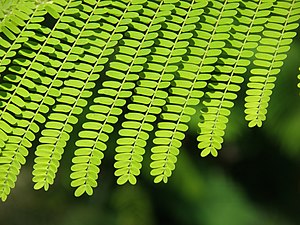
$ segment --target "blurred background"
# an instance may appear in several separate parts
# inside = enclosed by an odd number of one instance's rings
[[[0,202],[0,225],[17,225],[125,225],[300,225],[300,105],[299,90],[297,86],[297,79],[300,55],[300,37],[296,37],[284,66],[278,78],[268,111],[268,117],[262,128],[249,128],[244,120],[243,103],[243,90],[231,115],[226,134],[224,145],[217,158],[210,157],[200,158],[200,152],[197,148],[197,115],[190,121],[190,129],[187,134],[173,175],[167,184],[153,184],[153,179],[149,174],[149,163],[150,153],[146,152],[144,165],[138,184],[134,186],[128,185],[120,186],[116,185],[116,179],[113,174],[114,141],[117,135],[110,137],[111,142],[102,165],[99,180],[99,185],[91,197],[85,196],[78,198],[74,198],[69,179],[71,160],[75,147],[71,143],[67,148],[55,183],[48,192],[40,191],[34,191],[31,176],[34,152],[32,150],[28,159],[28,163],[22,170],[15,187],[5,203]]]

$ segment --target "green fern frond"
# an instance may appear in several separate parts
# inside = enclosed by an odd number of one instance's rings
[[[260,41],[260,45],[257,47],[257,51],[254,62],[255,68],[251,70],[251,75],[249,79],[248,87],[245,106],[246,120],[249,121],[249,127],[262,126],[262,122],[266,120],[267,109],[272,91],[275,85],[276,76],[279,72],[283,64],[283,60],[288,56],[286,54],[290,48],[291,41],[296,35],[295,29],[299,26],[298,21],[300,17],[299,12],[300,2],[293,0],[287,1],[276,1],[271,16],[265,26],[265,31],[263,31],[263,37]]]
[[[152,150],[157,152],[159,167],[154,167],[153,165],[152,175],[156,176],[155,182],[167,181],[175,167],[176,157],[181,146],[181,141],[185,137],[184,133],[188,128],[186,124],[189,122],[191,116],[195,114],[195,110],[193,106],[199,104],[200,99],[203,95],[203,89],[206,85],[206,81],[211,77],[210,73],[214,70],[213,64],[217,61],[217,57],[221,54],[220,48],[225,46],[225,40],[229,37],[227,33],[229,25],[233,22],[233,17],[236,13],[236,9],[238,5],[236,1],[215,1],[209,3],[207,7],[209,10],[202,15],[204,21],[200,21],[201,31],[197,30],[194,34],[192,46],[188,47],[190,52],[187,60],[183,62],[183,69],[178,71],[180,79],[175,79],[174,85],[170,89],[171,93],[168,98],[168,102],[162,115],[163,122],[158,123],[159,130],[156,133],[156,137],[153,142],[157,145]]]
[[[167,179],[171,174],[175,167],[176,157],[178,154],[178,149],[181,145],[180,142],[185,136],[177,132],[178,127],[183,128],[185,132],[187,129],[181,125],[176,127],[174,119],[182,120],[173,113],[180,113],[182,109],[182,106],[174,105],[171,99],[178,101],[178,98],[185,97],[186,92],[175,78],[175,84],[179,84],[175,87],[171,88],[171,96],[167,98],[169,101],[164,108],[166,112],[162,112],[162,119],[165,121],[158,124],[159,130],[155,132],[154,144],[157,145],[151,149],[152,154],[151,158],[153,162],[150,165],[151,169],[151,175],[155,177],[154,182],[159,182],[163,181],[167,183]],[[168,81],[168,85],[163,88],[167,88],[171,80],[163,77],[166,76],[172,77],[172,74],[180,74],[180,67],[183,61],[183,57],[187,52],[191,43],[189,40],[191,39],[199,21],[200,17],[204,11],[203,8],[207,5],[206,1],[191,1],[184,4],[176,17],[180,18],[184,15],[183,19],[178,20],[177,25],[180,25],[177,36],[168,57],[166,57],[166,62],[162,75],[161,73],[162,79]],[[174,98],[172,94],[176,94],[180,96]],[[168,23],[172,24],[172,21],[177,21],[173,19]],[[168,93],[166,91],[166,95],[163,99],[167,97]]]
[[[28,5],[28,2],[23,2],[21,5],[20,2],[16,2],[15,10],[11,10],[9,15],[5,15],[1,23],[0,21],[0,33],[4,34],[3,38],[0,35],[0,73],[5,72],[6,68],[11,62],[11,58],[16,55],[17,50],[21,48],[22,44],[28,40],[28,35],[25,34],[29,32],[33,29],[39,28],[40,26],[39,22],[42,22],[46,13],[42,4],[36,5],[31,2]],[[0,4],[0,8],[5,11],[5,6],[1,5]],[[8,1],[9,3],[13,3],[13,1]],[[0,11],[0,18],[2,17]],[[0,77],[1,80],[1,74]]]
[[[224,100],[222,94],[218,93],[219,90],[226,90],[226,83],[221,82],[225,79],[229,81],[228,77],[215,74],[217,70],[221,70],[220,73],[224,72],[229,68],[224,65],[219,67],[217,66],[221,57],[221,53],[220,48],[224,48],[226,45],[226,40],[230,38],[229,33],[231,29],[231,25],[234,21],[234,17],[237,13],[238,1],[227,1],[220,9],[220,13],[216,15],[217,21],[211,37],[206,48],[204,56],[205,57],[201,64],[200,69],[205,63],[206,59],[210,65],[215,63],[211,71],[212,75],[207,86],[208,90],[206,93],[209,98],[203,100],[203,104],[209,113],[201,115],[204,117],[204,123],[200,122],[198,125],[200,129],[200,134],[197,140],[199,141],[198,148],[202,149],[201,156],[206,156],[209,154],[216,156],[218,151],[221,147],[222,140],[219,136],[223,135],[222,131],[224,130],[227,122],[227,119],[219,113],[226,115],[228,110],[221,110],[221,107],[230,108],[234,105],[230,101]],[[230,85],[230,90],[233,91],[236,89],[236,85]],[[215,111],[215,114],[211,115],[211,111]],[[216,45],[218,49],[216,51],[215,47]],[[215,57],[210,57],[211,54]]]
[[[128,31],[125,35],[132,38],[131,40],[126,38],[123,39],[118,46],[119,50],[115,57],[115,61],[110,64],[110,69],[105,73],[111,80],[103,82],[103,89],[99,90],[99,97],[96,97],[94,101],[96,104],[91,106],[90,109],[95,112],[87,114],[87,120],[98,120],[102,121],[93,127],[93,131],[98,129],[98,134],[91,136],[85,135],[84,138],[89,138],[89,140],[83,140],[93,142],[93,148],[89,155],[91,160],[95,157],[94,153],[102,154],[101,151],[105,150],[108,137],[106,134],[112,133],[113,128],[110,124],[116,123],[118,119],[117,116],[122,113],[120,107],[124,106],[126,102],[125,100],[131,96],[131,91],[135,85],[133,82],[138,80],[138,76],[136,73],[140,72],[144,67],[140,65],[145,63],[147,59],[146,59],[145,55],[149,54],[149,49],[153,43],[152,39],[156,38],[156,30],[160,29],[159,20],[155,20],[156,16],[160,13],[163,1],[161,1],[159,6],[157,3],[151,2],[147,2],[144,6],[138,20],[131,22],[130,27],[135,30]],[[85,176],[89,175],[91,169],[89,167],[85,168],[86,171]],[[152,18],[154,20],[147,28],[147,24],[151,22]],[[94,180],[98,177],[96,172]],[[84,125],[91,123],[87,121]],[[85,130],[79,134],[84,134]],[[140,31],[145,31],[145,34],[144,34]],[[100,162],[96,165],[99,166]]]
[[[220,62],[216,64],[216,69],[208,86],[208,91],[205,93],[204,106],[207,106],[201,114],[204,120],[203,122],[199,124],[200,132],[198,139],[201,145],[207,145],[201,155],[205,156],[211,152],[213,156],[217,156],[217,150],[221,149],[223,138],[231,109],[234,105],[234,101],[237,97],[237,93],[240,89],[240,85],[245,80],[242,76],[247,71],[247,67],[250,63],[250,58],[254,55],[254,51],[258,45],[258,41],[262,38],[260,34],[264,29],[264,25],[267,20],[267,16],[270,14],[270,10],[273,5],[274,0],[258,0],[256,1],[244,1],[238,10],[238,14],[236,18],[239,24],[237,26],[233,26],[234,31],[232,41],[230,41],[230,46],[225,46],[223,49],[223,56],[219,58]]]
[[[126,64],[119,61],[118,60],[126,58],[125,54],[130,54],[130,50],[134,52],[133,48],[123,46],[123,48],[119,45],[120,52],[116,54],[116,59],[110,66],[112,69],[106,72],[107,77],[112,78],[108,81],[104,81],[102,85],[104,88],[98,91],[99,96],[94,99],[94,103],[96,103],[89,107],[92,112],[87,114],[87,121],[83,125],[83,131],[79,132],[79,137],[83,138],[75,143],[78,148],[75,152],[75,156],[72,161],[73,161],[71,179],[73,179],[71,186],[76,187],[75,196],[80,196],[85,192],[90,195],[93,193],[93,189],[97,186],[98,173],[100,172],[99,166],[103,157],[102,151],[106,150],[106,145],[105,143],[108,139],[108,135],[113,131],[113,127],[111,124],[117,123],[117,116],[121,114],[123,110],[119,109],[127,102],[123,98],[128,98],[131,94],[129,90],[135,86],[132,82],[126,82],[126,81],[138,78],[128,73],[133,72],[133,66],[134,60],[132,61],[130,69]],[[127,5],[123,4],[123,10],[117,24],[114,24],[115,29],[111,29],[112,33],[107,41],[103,51],[98,60],[100,62],[104,60],[107,62],[108,60],[106,51],[109,51],[111,55],[115,50],[114,48],[123,37],[121,33],[126,31],[125,36],[134,37],[136,31],[127,31],[129,26],[139,25],[137,22],[130,21],[138,18],[143,8],[143,4],[147,1],[141,0],[137,0],[133,1],[128,1]],[[126,57],[132,59],[130,55]],[[128,69],[126,74],[122,71],[126,71]],[[123,79],[122,83],[118,82]]]
[[[0,2],[0,33],[4,34],[5,37],[14,44],[18,43],[25,42],[26,39],[21,39],[20,36],[23,35],[25,30],[29,30],[36,29],[38,25],[31,24],[34,20],[34,23],[41,22],[44,20],[44,16],[47,12],[54,17],[59,16],[56,5],[51,3],[56,2],[62,2],[65,0],[56,0],[52,1],[48,0],[4,0]],[[5,46],[8,44],[1,38],[0,40],[3,41]],[[32,19],[37,16],[41,17],[39,18]],[[5,47],[0,44],[0,46]],[[16,50],[16,48],[13,49]]]
[[[211,154],[216,157],[222,144],[228,119],[249,65],[253,67],[249,80],[246,101],[246,118],[250,126],[260,126],[266,117],[267,107],[276,78],[294,36],[300,16],[300,0],[293,0],[124,0],[0,0],[0,197],[4,202],[15,184],[20,170],[33,146],[36,136],[40,137],[35,153],[33,176],[34,188],[48,190],[55,178],[64,152],[76,124],[83,125],[75,142],[76,148],[72,161],[71,186],[76,188],[75,197],[86,193],[90,196],[96,186],[101,164],[108,141],[121,116],[122,122],[117,145],[114,166],[118,184],[130,183],[135,184],[141,169],[143,159],[151,133],[155,130],[150,167],[154,182],[167,182],[173,172],[189,121],[196,112],[194,107],[201,106],[199,113],[202,119],[198,124],[200,130],[198,139],[202,157]],[[156,120],[160,117],[155,131]],[[85,117],[84,122],[78,120]]]
[[[9,97],[1,102],[3,106],[0,112],[1,123],[9,129],[3,130],[9,136],[5,141],[5,145],[2,149],[2,153],[0,157],[3,161],[1,163],[0,168],[7,172],[0,174],[0,194],[1,198],[6,198],[8,190],[13,187],[22,164],[26,162],[25,158],[28,154],[28,149],[32,147],[32,142],[35,138],[35,134],[39,131],[38,123],[44,123],[46,118],[42,115],[49,111],[48,105],[54,104],[55,100],[51,97],[52,91],[49,97],[47,91],[52,85],[59,86],[57,82],[52,81],[51,77],[57,71],[51,67],[58,64],[59,59],[51,58],[46,55],[55,52],[53,45],[57,44],[57,38],[60,33],[56,30],[60,20],[58,21],[52,30],[46,27],[39,27],[40,34],[33,32],[35,40],[29,39],[24,43],[26,47],[19,50],[16,59],[14,59],[9,69],[11,73],[4,74],[3,78],[4,82],[0,86],[0,87]],[[61,20],[64,14],[69,8],[70,0],[68,4],[62,1],[60,2],[65,9],[60,6],[56,6],[62,10]],[[41,36],[49,34],[47,37]]]
[[[35,10],[36,6],[36,2],[33,0],[9,0],[3,1],[4,0],[0,1],[0,32],[3,32],[9,40],[13,40],[17,37],[14,35],[18,35],[21,31],[18,27],[22,27],[26,24],[25,23],[24,21],[28,20],[30,16]]]
[[[166,18],[159,33],[157,38],[158,42],[154,45],[153,52],[145,64],[145,68],[141,77],[135,89],[135,93],[132,97],[132,102],[128,106],[129,112],[125,116],[126,120],[122,125],[123,129],[118,132],[122,136],[117,142],[119,145],[116,150],[117,151],[115,167],[117,168],[115,175],[119,176],[117,183],[122,184],[128,181],[133,184],[137,182],[135,176],[139,175],[145,149],[149,134],[153,129],[152,123],[156,120],[156,116],[161,112],[161,108],[166,104],[165,98],[168,96],[167,89],[174,78],[174,74],[178,69],[178,64],[186,52],[186,48],[189,44],[187,40],[191,34],[189,32],[196,28],[192,24],[188,27],[184,27],[192,7],[196,1],[184,2],[182,1],[175,5],[172,10],[171,6],[165,7],[164,12],[162,16]],[[167,13],[172,11],[172,15]]]
[[[101,25],[93,22],[95,20],[94,15],[98,19],[113,16],[106,13],[112,12],[116,15],[122,16],[124,13],[116,8],[110,8],[110,2],[104,1],[98,1],[85,17],[85,23],[82,23],[83,17],[76,19],[81,23],[79,32],[63,62],[54,79],[60,80],[59,74],[64,74],[69,79],[65,80],[60,94],[56,100],[59,104],[54,106],[46,124],[46,128],[42,133],[43,136],[40,139],[40,144],[37,149],[36,154],[37,155],[33,181],[36,182],[35,188],[38,189],[44,187],[46,191],[49,185],[53,183],[64,149],[69,138],[69,134],[73,129],[72,125],[78,122],[77,116],[82,113],[83,109],[87,104],[87,98],[91,97],[95,82],[99,78],[99,74],[103,68],[102,64],[106,62],[109,55],[113,53],[113,48],[116,44],[119,37],[115,37],[112,29],[113,25],[105,22]],[[108,40],[100,38],[100,33],[104,38],[103,34],[108,31],[107,36]],[[93,41],[93,35],[96,39],[97,45]],[[85,43],[87,47],[83,48],[81,43]],[[127,5],[119,4],[117,6],[125,7]],[[116,18],[115,21],[123,21]],[[47,166],[45,171],[45,164]]]
[[[127,106],[130,112],[125,115],[126,121],[121,124],[123,128],[118,132],[122,137],[117,142],[119,145],[116,150],[117,153],[115,157],[116,161],[115,166],[116,170],[115,175],[119,177],[117,181],[120,185],[128,181],[133,184],[135,184],[136,180],[135,176],[139,175],[144,152],[145,142],[150,136],[142,128],[143,124],[146,127],[143,123],[137,122],[144,119],[142,113],[139,113],[142,111],[143,103],[150,103],[150,96],[142,96],[141,92],[149,91],[150,95],[154,92],[150,89],[159,85],[154,81],[144,82],[146,79],[139,79],[138,85],[135,89],[136,94],[132,96],[132,103]],[[152,21],[149,26],[149,28],[144,30],[145,34],[140,32],[142,38],[140,46],[136,53],[136,56],[141,54],[145,50],[149,52],[145,54],[151,53],[150,47],[153,46],[155,38],[159,37],[158,31],[162,26],[162,22],[166,20],[166,18],[176,6],[167,4],[164,5],[162,0],[159,5],[157,2],[156,8],[151,10],[154,10]],[[149,65],[150,59],[144,56],[144,64]],[[147,73],[142,66],[144,76],[147,77]],[[157,74],[151,74],[155,80]],[[153,122],[156,119],[150,118]],[[144,117],[148,116],[146,112]],[[152,53],[150,57],[153,57]],[[152,129],[152,127],[147,129]]]

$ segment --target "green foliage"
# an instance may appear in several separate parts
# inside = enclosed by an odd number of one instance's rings
[[[77,139],[72,164],[71,185],[76,188],[75,195],[91,194],[96,186],[101,164],[110,137],[121,116],[122,121],[117,142],[114,168],[118,184],[130,183],[135,185],[142,166],[143,156],[148,149],[151,133],[155,131],[154,135],[150,168],[155,182],[167,182],[172,173],[191,117],[196,113],[195,106],[201,105],[198,141],[202,156],[217,155],[222,145],[228,119],[244,80],[249,80],[245,108],[246,118],[250,127],[261,126],[266,117],[268,103],[276,79],[298,26],[300,2],[295,0],[276,1],[272,0],[154,0],[150,1],[142,0],[55,0],[51,2],[25,1],[1,1],[0,25],[0,196],[4,201],[14,186],[18,175],[35,140],[39,137],[39,143],[36,147],[33,174],[34,189],[47,189],[53,184],[63,154],[76,124],[83,125]],[[249,79],[245,75],[250,64],[253,68]]]
[[[300,5],[295,2],[297,1],[278,1],[275,6],[266,24],[263,32],[263,36],[260,40],[260,46],[258,46],[254,61],[255,68],[251,70],[251,76],[247,85],[248,87],[245,107],[246,119],[249,123],[249,127],[257,126],[261,128],[263,120],[266,120],[267,106],[274,87],[274,83],[276,79],[276,75],[280,72],[280,69],[283,64],[283,60],[287,57],[286,53],[289,49],[293,38],[297,35],[294,31],[298,26]]]

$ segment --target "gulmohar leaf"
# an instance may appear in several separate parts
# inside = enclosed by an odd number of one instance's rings
[[[35,152],[33,171],[34,188],[48,190],[54,182],[64,152],[74,150],[71,169],[71,186],[75,188],[75,196],[91,195],[98,184],[100,167],[106,151],[113,151],[108,143],[112,134],[118,134],[116,150],[114,168],[118,184],[136,184],[142,168],[145,152],[151,151],[151,173],[155,183],[167,182],[174,171],[178,156],[192,116],[200,114],[198,144],[202,157],[209,155],[217,156],[223,142],[229,117],[240,94],[242,82],[247,82],[245,112],[249,127],[261,126],[266,119],[267,109],[276,81],[298,27],[300,15],[300,0],[148,0],[58,0],[48,1],[18,0],[0,1],[0,198],[4,201],[16,184],[17,178],[29,152]],[[75,139],[76,150],[68,148],[68,142]],[[82,128],[76,136],[74,126]],[[153,146],[150,151],[149,143],[153,135]],[[251,65],[250,76],[245,75]],[[39,136],[38,145],[33,145]],[[114,130],[120,124],[121,130]]]

